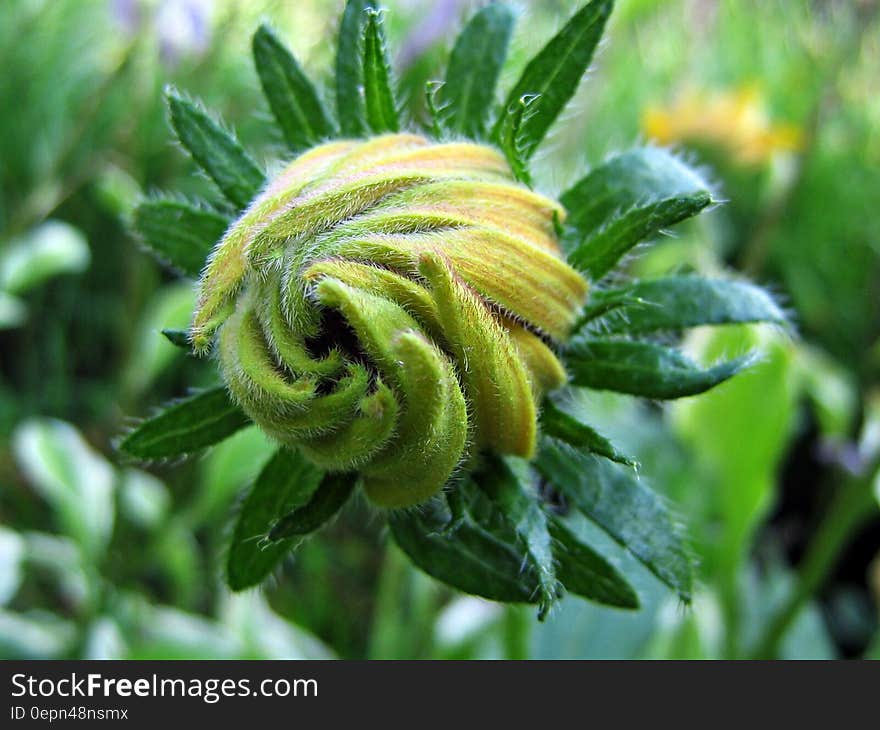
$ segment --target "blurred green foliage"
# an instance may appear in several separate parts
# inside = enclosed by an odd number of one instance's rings
[[[0,14],[0,348],[0,657],[605,657],[878,656],[880,597],[880,480],[880,240],[873,203],[880,192],[880,105],[874,88],[880,55],[880,10],[876,1],[619,0],[603,51],[538,168],[554,194],[568,186],[577,170],[650,134],[644,119],[649,108],[672,109],[687,90],[724,96],[753,88],[767,124],[789,124],[800,132],[798,149],[770,148],[758,159],[744,161],[731,144],[747,123],[735,117],[704,136],[681,132],[674,141],[685,156],[707,165],[726,204],[631,260],[630,273],[739,270],[770,286],[797,321],[801,338],[754,326],[694,335],[686,345],[705,364],[759,345],[766,355],[757,367],[703,398],[662,409],[605,395],[577,396],[576,408],[626,452],[642,454],[642,474],[661,487],[684,524],[700,566],[700,590],[688,611],[641,566],[621,556],[621,566],[642,594],[644,609],[633,615],[568,599],[541,625],[527,609],[501,607],[451,592],[414,569],[387,541],[364,504],[355,504],[284,566],[273,585],[259,592],[231,596],[219,578],[228,536],[228,511],[272,451],[253,427],[173,470],[161,464],[147,472],[119,462],[112,444],[125,428],[124,413],[143,412],[213,377],[158,334],[186,324],[193,291],[143,253],[126,226],[135,201],[159,189],[213,194],[187,158],[169,144],[162,88],[172,82],[220,111],[252,148],[269,164],[280,154],[248,55],[250,37],[262,15],[271,18],[311,74],[330,76],[336,1],[216,2],[186,0],[6,0]],[[390,0],[389,25],[399,84],[420,107],[427,81],[438,78],[456,30],[475,3]],[[523,3],[503,86],[510,87],[525,61],[576,6],[575,1]]]

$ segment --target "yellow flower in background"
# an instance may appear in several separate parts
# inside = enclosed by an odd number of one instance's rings
[[[776,153],[797,151],[802,147],[803,132],[797,125],[773,123],[767,110],[766,100],[758,85],[748,85],[734,90],[716,91],[687,89],[670,106],[648,106],[643,115],[642,128],[647,137],[663,145],[679,142],[702,144],[722,149],[733,161],[743,165],[757,165],[766,162]]]

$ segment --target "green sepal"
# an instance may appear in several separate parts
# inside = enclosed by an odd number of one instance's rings
[[[620,608],[630,609],[639,608],[639,596],[622,574],[595,548],[579,536],[562,517],[543,510],[552,541],[556,577],[566,590],[596,602]],[[480,526],[502,526],[515,531],[510,514],[494,499],[490,499],[484,494],[473,495],[470,490],[472,483],[466,482],[458,489],[460,510]],[[533,494],[537,487],[536,475],[524,460],[507,458],[506,463],[513,471],[521,485],[529,483]],[[530,566],[529,557],[520,538],[520,549],[523,553],[521,568]],[[531,600],[541,605],[539,583],[535,574],[536,587]],[[456,529],[454,522],[451,531],[454,537]],[[494,468],[494,464],[489,462],[488,470]]]
[[[255,65],[266,98],[289,146],[296,151],[313,146],[334,135],[335,128],[315,87],[305,74],[292,54],[266,24],[260,26],[254,36],[252,45]]]
[[[167,328],[161,330],[161,334],[172,344],[179,348],[189,351],[191,351],[191,344],[189,340],[189,334],[187,330],[173,329]]]
[[[647,487],[632,471],[550,437],[545,437],[534,465],[547,481],[570,502],[572,506],[605,531],[672,589],[686,602],[690,602],[693,580],[693,567],[681,537],[672,517],[660,497]]]
[[[176,199],[157,199],[143,202],[135,210],[133,224],[144,242],[161,261],[170,265],[189,277],[198,278],[213,247],[225,232],[230,222],[228,218],[216,212]]]
[[[498,131],[497,142],[505,156],[516,179],[527,185],[531,186],[531,177],[528,165],[523,134],[523,130],[526,119],[533,112],[539,97],[535,95],[523,95],[508,108],[508,112],[502,119],[502,125]]]
[[[528,64],[509,94],[502,113],[494,127],[492,136],[497,141],[502,140],[502,133],[511,115],[517,113],[517,106],[524,96],[538,96],[532,112],[523,120],[520,134],[522,155],[525,160],[530,158],[561,111],[574,94],[591,61],[613,6],[613,0],[593,0],[580,9]]]
[[[525,460],[510,457],[492,459],[475,479],[477,483],[496,505],[521,540],[527,558],[537,577],[538,589],[539,619],[543,620],[552,604],[559,598],[559,591],[548,516],[542,507],[537,495],[534,476]]]
[[[142,423],[124,438],[119,445],[120,450],[133,457],[146,460],[176,457],[193,453],[223,440],[250,423],[249,418],[230,399],[225,387],[217,387],[179,401],[164,410],[158,415]]]
[[[265,178],[264,172],[244,149],[234,136],[191,101],[182,97],[172,88],[166,92],[172,125],[181,143],[217,186],[230,203],[243,210],[257,194],[263,185]]]
[[[416,510],[397,510],[389,514],[389,524],[392,536],[396,543],[420,569],[442,582],[467,593],[502,602],[532,603],[539,594],[537,580],[522,551],[515,533],[504,521],[500,521],[500,526],[478,523],[465,514],[456,521],[454,529],[447,532],[446,528],[451,526],[451,518],[441,501],[435,499]]]
[[[438,96],[443,83],[435,80],[428,80],[425,85],[425,103],[428,114],[429,123],[426,127],[430,134],[435,140],[439,140],[443,137],[442,116],[438,103]]]
[[[550,533],[554,543],[554,554],[557,560],[557,575],[567,591],[595,602],[623,609],[636,610],[641,606],[638,594],[622,574],[596,550],[583,540],[559,518],[552,517],[550,521]]]
[[[482,9],[473,16],[458,37],[450,57],[444,84],[440,92],[443,107],[439,114],[442,126],[453,135],[474,139],[481,139],[485,132],[486,119],[494,103],[496,85],[505,60],[514,22],[514,14],[506,4],[493,2]]]
[[[381,10],[366,9],[367,20],[364,34],[363,51],[363,67],[362,76],[363,80],[365,113],[367,122],[373,133],[378,134],[398,131],[399,127],[398,111],[391,85],[391,71],[386,49]]]
[[[706,183],[696,172],[665,150],[657,148],[639,148],[617,156],[597,167],[561,196],[560,201],[569,213],[566,224],[572,233],[566,237],[569,263],[595,280],[599,279],[614,267],[621,258],[637,244],[668,227],[697,214],[712,202],[712,196]]]
[[[681,275],[636,282],[623,287],[594,292],[589,307],[584,310],[584,317],[592,321],[600,320],[601,332],[611,334],[620,333],[637,334],[699,326],[757,322],[768,322],[780,325],[788,324],[785,313],[764,289],[743,281],[725,280]],[[613,316],[601,317],[603,308],[606,312],[614,312]]]
[[[348,0],[343,13],[338,38],[335,70],[337,115],[343,136],[357,137],[364,136],[367,131],[366,115],[363,90],[363,41],[367,9],[376,9],[376,4],[370,0]]]
[[[357,483],[357,475],[350,473],[338,473],[326,475],[307,503],[297,507],[280,517],[269,533],[268,538],[270,542],[281,541],[294,537],[308,535],[322,526],[341,509],[351,496]]]
[[[268,576],[282,558],[299,543],[298,538],[272,542],[267,537],[278,519],[308,502],[321,483],[323,473],[294,451],[282,448],[278,450],[260,472],[243,504],[235,526],[226,564],[227,583],[232,590],[239,591],[259,584]]]
[[[456,492],[454,501],[458,506],[455,516],[441,500],[433,500],[417,510],[393,512],[389,518],[391,533],[396,543],[422,571],[459,590],[496,601],[539,604],[543,599],[538,577],[511,522],[488,496],[468,479],[452,487]],[[577,539],[554,517],[548,516],[558,577],[566,575],[572,583],[571,591],[597,602],[622,608],[638,607],[637,595],[620,572],[590,547]]]
[[[609,440],[587,424],[582,422],[559,408],[548,398],[544,403],[541,414],[541,426],[544,434],[561,440],[571,445],[629,467],[638,468],[638,462],[620,452]]]
[[[565,361],[573,385],[602,390],[609,390],[652,399],[671,399],[695,395],[717,386],[754,362],[754,356],[749,354],[706,368],[702,368],[677,350],[650,342],[577,338],[565,351]]]

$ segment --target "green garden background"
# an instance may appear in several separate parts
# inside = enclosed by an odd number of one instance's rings
[[[748,276],[769,288],[792,316],[795,334],[766,326],[740,326],[690,334],[684,347],[703,362],[758,346],[764,356],[754,368],[702,397],[662,406],[595,392],[583,398],[582,410],[641,462],[641,474],[666,495],[699,566],[694,604],[688,607],[623,552],[617,562],[639,591],[644,606],[635,613],[603,608],[570,596],[539,623],[533,608],[503,606],[453,592],[417,570],[388,541],[382,524],[360,500],[300,549],[263,589],[234,595],[223,585],[222,568],[232,516],[245,488],[272,451],[255,427],[187,460],[144,467],[122,459],[113,446],[137,418],[211,380],[213,372],[163,339],[160,330],[187,326],[195,288],[149,255],[129,227],[134,205],[159,190],[195,194],[211,190],[190,159],[171,142],[162,90],[170,83],[218,110],[262,161],[282,155],[250,58],[250,37],[267,18],[314,78],[330,77],[339,0],[3,0],[0,11],[0,658],[717,658],[880,658],[880,95],[880,4],[875,0],[619,0],[593,68],[536,165],[543,193],[559,194],[581,170],[639,141],[668,145],[703,170],[726,203],[635,253],[626,266],[632,277],[676,271]],[[438,78],[461,22],[481,4],[472,0],[388,0],[387,20],[398,86],[419,110],[427,81]],[[509,86],[527,60],[576,8],[575,0],[518,2],[520,18],[502,86]]]

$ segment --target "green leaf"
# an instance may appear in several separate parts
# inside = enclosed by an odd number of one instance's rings
[[[535,465],[547,481],[566,497],[577,510],[604,530],[686,601],[690,600],[692,585],[692,566],[673,520],[660,498],[648,488],[630,471],[550,437],[543,439]],[[567,582],[560,571],[562,581]]]
[[[279,449],[264,467],[256,479],[253,487],[244,502],[235,527],[227,561],[227,579],[231,590],[239,591],[258,584],[267,577],[284,555],[297,545],[300,540],[294,539],[272,541],[268,539],[269,533],[280,517],[306,504],[319,487],[323,473],[294,451]]]
[[[398,114],[390,82],[391,72],[386,50],[382,19],[382,12],[371,8],[366,11],[367,19],[364,37],[362,77],[363,81],[365,110],[367,122],[374,133],[398,132],[399,126]]]
[[[557,438],[571,445],[585,450],[626,466],[637,467],[637,462],[631,458],[619,452],[610,441],[591,427],[558,408],[549,398],[544,404],[541,415],[541,424],[543,432],[548,436]]]
[[[12,450],[20,471],[49,506],[62,531],[73,538],[90,561],[99,561],[113,532],[116,476],[110,463],[90,446],[76,429],[68,423],[52,419],[34,419],[25,421],[18,426],[12,436]]]
[[[304,536],[318,529],[338,512],[350,497],[357,482],[357,475],[350,473],[328,474],[318,489],[308,503],[283,515],[272,528],[268,536],[270,541],[282,540],[297,536]]]
[[[436,499],[416,510],[401,510],[392,512],[388,518],[393,539],[418,567],[435,578],[462,591],[496,601],[532,603],[537,593],[537,582],[532,569],[522,570],[525,560],[514,532],[505,524],[501,530],[478,524],[465,515],[448,534],[445,529],[450,526],[450,518]]]
[[[454,134],[476,139],[483,137],[487,116],[493,105],[498,77],[505,61],[514,22],[514,14],[507,5],[493,2],[475,14],[460,34],[452,51],[441,96],[444,102],[441,118],[444,127]]]
[[[443,130],[441,124],[441,113],[438,107],[437,96],[443,83],[438,81],[428,80],[425,86],[425,102],[427,109],[430,122],[428,127],[432,136],[436,139],[442,138],[443,134]]]
[[[720,384],[751,364],[754,360],[753,355],[747,355],[704,369],[676,350],[653,343],[622,340],[576,339],[566,351],[566,364],[574,385],[603,390],[610,390],[653,399],[671,399],[699,394]]]
[[[230,220],[221,214],[177,200],[169,199],[158,199],[145,202],[136,207],[134,218],[134,227],[141,235],[144,242],[161,261],[171,265],[190,277],[198,278],[213,247],[225,232]]]
[[[215,183],[226,198],[239,209],[245,208],[258,193],[265,180],[263,171],[233,136],[194,103],[180,96],[173,90],[168,90],[167,95],[172,125],[181,143]]]
[[[230,400],[225,387],[216,387],[185,399],[171,406],[155,417],[145,421],[123,439],[119,446],[122,451],[139,459],[157,459],[186,455],[221,441],[250,423],[247,416]]]
[[[266,97],[285,138],[292,149],[299,150],[315,145],[332,136],[335,130],[316,89],[302,70],[294,57],[266,24],[260,26],[253,38],[253,52],[256,68]]]
[[[189,351],[191,350],[191,344],[189,340],[189,334],[187,330],[166,328],[161,330],[162,335],[172,344],[182,349]]]
[[[559,519],[553,518],[550,524],[550,532],[555,544],[554,553],[558,560],[557,574],[566,589],[570,592],[603,604],[628,609],[638,609],[640,605],[638,594],[617,569],[591,547],[583,541]]]
[[[711,561],[714,570],[732,584],[739,575],[755,535],[773,508],[780,469],[790,448],[792,434],[796,431],[803,394],[797,373],[797,350],[785,336],[767,329],[743,325],[714,330],[698,342],[700,359],[721,357],[723,353],[751,348],[761,352],[761,361],[750,370],[749,374],[699,398],[674,403],[669,410],[670,420],[676,436],[686,446],[706,488],[705,505],[713,516],[711,542],[704,551],[704,558]]]
[[[538,578],[540,612],[539,618],[543,618],[558,596],[558,587],[548,517],[541,506],[534,487],[530,482],[534,481],[526,461],[511,459],[493,459],[479,477],[478,484],[489,495],[523,543],[527,557]]]
[[[367,9],[376,9],[376,4],[370,0],[347,0],[340,26],[337,48],[336,65],[336,94],[337,114],[343,135],[355,137],[366,135],[367,128],[363,89],[363,41]]]
[[[498,143],[507,160],[516,179],[527,185],[531,185],[531,178],[524,149],[524,139],[522,135],[524,123],[528,116],[532,113],[538,97],[534,95],[524,95],[512,106],[509,114],[505,116],[503,124],[499,132]]]
[[[582,77],[587,70],[613,5],[612,0],[593,0],[578,11],[563,28],[528,64],[520,78],[508,95],[503,112],[493,128],[493,137],[500,141],[507,117],[516,113],[516,107],[524,96],[537,95],[539,98],[532,113],[522,121],[522,149],[525,160],[530,157],[566,104],[575,93]]]
[[[455,493],[463,505],[462,514],[453,517],[437,499],[414,511],[394,511],[389,519],[392,535],[400,548],[426,573],[464,592],[503,602],[538,603],[542,600],[539,580],[515,530],[496,504],[470,482],[463,482],[455,487]],[[572,592],[609,605],[629,608],[639,604],[635,594],[617,570],[588,546],[568,539],[569,533],[551,517],[551,538],[560,545],[553,545],[558,576],[566,575],[572,582]]]
[[[244,504],[236,526],[227,564],[228,583],[233,590],[241,590],[260,583],[289,551],[296,548],[305,536],[320,527],[336,514],[349,498],[357,482],[355,474],[325,474],[297,453],[281,448],[261,472]]]
[[[77,228],[63,221],[47,220],[21,237],[14,240],[4,248],[0,257],[0,289],[10,294],[21,294],[60,274],[82,272],[89,266],[91,255],[89,245],[84,234]]]
[[[0,607],[5,606],[15,595],[23,579],[24,567],[25,541],[17,532],[4,526],[0,526]]]
[[[587,273],[595,280],[607,273],[635,245],[665,228],[695,215],[712,202],[712,197],[705,182],[690,168],[662,148],[640,148],[622,154],[594,169],[560,197],[569,214],[566,224],[573,230],[575,245],[569,254],[569,262],[576,268]]]
[[[770,322],[781,325],[786,323],[786,315],[765,290],[746,282],[718,279],[714,280],[695,276],[671,276],[652,280],[637,282],[621,288],[595,292],[584,315],[589,317],[589,312],[619,302],[620,306],[613,309],[615,315],[602,321],[601,328],[604,333],[643,333],[699,326],[755,322]]]

